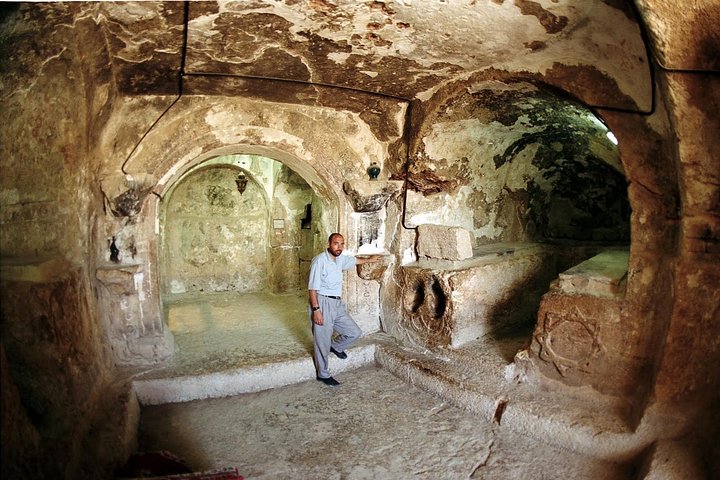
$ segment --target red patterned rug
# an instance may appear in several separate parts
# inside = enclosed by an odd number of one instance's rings
[[[132,455],[124,466],[115,471],[115,480],[244,480],[243,476],[239,474],[238,469],[233,467],[201,472],[193,472],[182,459],[167,451],[137,453]]]

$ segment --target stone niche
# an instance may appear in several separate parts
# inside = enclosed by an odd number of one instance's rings
[[[355,242],[358,246],[358,254],[380,254],[384,252],[386,209],[386,204],[401,192],[403,181],[369,180],[344,181],[343,189],[347,199],[352,206],[354,222],[356,227],[353,233]]]
[[[388,321],[389,332],[405,337],[408,332],[413,340],[427,347],[458,347],[480,337],[524,325],[531,325],[541,296],[546,291],[550,282],[556,275],[553,250],[537,244],[502,244],[486,245],[475,251],[473,258],[457,261],[425,259],[395,269],[395,281],[400,290],[402,306],[397,326]]]
[[[283,293],[301,290],[307,278],[306,272],[314,250],[312,232],[321,229],[320,220],[323,214],[323,205],[307,182],[295,172],[280,162],[265,157],[252,155],[226,155],[208,160],[190,171],[173,186],[163,202],[161,267],[164,294],[233,291],[242,293],[264,291]]]
[[[560,274],[558,280],[554,281],[549,292],[543,296],[533,337],[529,356],[534,366],[545,376],[573,386],[590,386],[603,393],[624,396],[632,394],[636,388],[646,362],[639,322],[626,313],[624,297],[629,253],[623,249],[603,252]]]
[[[236,178],[244,171],[232,165],[212,165],[192,172],[179,181],[165,201],[162,267],[168,293],[231,291],[245,292],[262,290],[268,283],[267,247],[268,241],[268,201],[262,187],[248,173],[242,193],[236,183]]]

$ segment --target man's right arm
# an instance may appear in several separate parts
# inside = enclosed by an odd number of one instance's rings
[[[315,257],[311,264],[308,283],[308,291],[309,303],[311,310],[311,318],[314,323],[318,325],[323,325],[323,315],[319,308],[318,291],[321,285],[318,262],[319,263],[318,257]]]
[[[316,290],[309,289],[309,300],[311,311],[311,318],[314,323],[318,325],[323,325],[323,316],[321,310],[319,309],[318,294]]]

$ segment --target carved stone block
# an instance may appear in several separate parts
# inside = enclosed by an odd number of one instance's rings
[[[610,250],[601,253],[573,267],[559,275],[559,287],[564,293],[573,294],[587,294],[593,296],[612,298],[621,297],[624,293],[627,273],[629,252],[625,250]]]
[[[451,227],[427,224],[418,226],[418,240],[417,247],[419,256],[449,260],[461,260],[473,257],[472,245],[473,247],[473,240],[470,232],[460,227]]]
[[[640,383],[640,376],[647,365],[638,321],[623,314],[623,300],[586,295],[567,295],[555,289],[543,297],[538,315],[538,320],[533,336],[531,348],[533,362],[544,376],[561,381],[572,386],[590,386],[603,393],[620,396],[631,394]]]
[[[394,334],[409,333],[416,342],[428,347],[448,346],[457,347],[483,336],[522,324],[531,325],[541,297],[554,274],[553,254],[539,245],[500,255],[489,255],[458,262],[436,261],[419,262],[401,267],[395,272],[395,280],[400,289],[402,310],[396,326],[392,317],[384,320],[389,331]]]
[[[388,267],[388,265],[392,258],[391,256],[382,256],[379,262],[375,263],[366,263],[361,265],[357,265],[357,272],[359,277],[365,280],[380,280],[384,274]]]

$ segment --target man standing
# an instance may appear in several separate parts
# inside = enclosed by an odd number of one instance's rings
[[[362,332],[347,311],[345,303],[341,300],[343,276],[343,271],[350,269],[359,264],[378,262],[381,258],[377,255],[367,258],[359,258],[341,255],[345,245],[344,237],[338,233],[334,233],[329,236],[327,249],[313,258],[310,269],[308,288],[309,294],[309,308],[313,331],[316,379],[332,387],[341,384],[329,375],[328,358],[331,352],[341,359],[347,358],[346,349],[360,337]],[[333,339],[335,331],[338,335]]]

